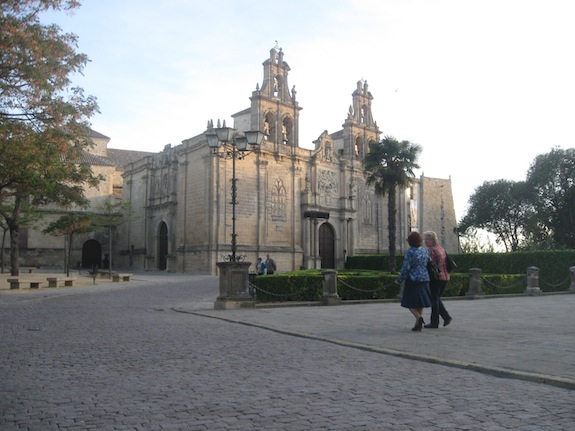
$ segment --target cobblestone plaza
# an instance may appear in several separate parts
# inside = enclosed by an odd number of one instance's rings
[[[450,327],[416,333],[410,332],[411,316],[396,303],[222,311],[212,310],[217,291],[217,277],[208,277],[134,275],[135,282],[0,293],[1,339],[0,430],[459,430],[569,430],[575,419],[573,392],[575,377],[572,309],[575,295],[449,301],[454,320]],[[497,367],[516,372],[516,378],[498,377],[489,370]],[[549,377],[549,381],[521,378],[537,373]],[[463,361],[476,364],[476,370],[453,365]]]

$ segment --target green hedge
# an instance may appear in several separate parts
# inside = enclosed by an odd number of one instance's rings
[[[568,290],[570,284],[569,273],[569,268],[575,265],[575,250],[554,250],[550,251],[519,252],[507,253],[475,253],[455,254],[451,255],[457,264],[457,269],[452,273],[452,277],[457,274],[467,274],[470,268],[480,268],[483,275],[494,274],[526,274],[528,267],[534,266],[540,269],[539,280],[540,288],[544,291]],[[365,269],[385,271],[389,271],[388,255],[374,255],[370,256],[354,256],[348,257],[346,269]],[[396,269],[400,269],[403,262],[403,255],[396,256]],[[501,283],[495,282],[498,286]]]
[[[255,278],[256,293],[258,302],[310,301],[319,301],[323,294],[323,276],[321,270],[304,270],[287,273],[283,273],[266,276],[259,276]],[[389,299],[396,299],[400,288],[394,281],[397,277],[391,274],[378,271],[355,270],[353,271],[338,271],[338,295],[344,300]]]
[[[356,300],[379,299],[396,299],[400,290],[400,286],[393,281],[398,277],[391,274],[378,271],[361,272],[359,271],[349,272],[343,271],[338,273],[337,293],[342,300]]]
[[[262,276],[257,276],[255,280],[256,292],[258,302],[273,302],[296,301],[319,301],[323,293],[323,277],[320,271],[306,270],[286,273]]]
[[[305,270],[294,272],[255,277],[257,301],[261,303],[299,301],[320,301],[323,294],[323,278],[321,270]],[[338,281],[337,290],[340,297],[343,301],[362,300],[397,299],[401,287],[393,282],[398,276],[381,271],[359,270],[343,270],[338,272]],[[506,294],[523,294],[526,288],[526,276],[522,274],[484,274],[482,278],[482,288],[485,294],[489,295]],[[469,273],[454,273],[450,275],[450,280],[444,293],[443,297],[464,297],[469,289]],[[566,287],[556,288],[540,286],[542,291],[555,291],[566,290],[569,286],[569,282]]]

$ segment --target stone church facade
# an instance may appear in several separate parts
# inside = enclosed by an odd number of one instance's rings
[[[352,101],[340,131],[320,134],[312,150],[299,147],[299,107],[294,86],[291,90],[288,84],[289,67],[281,50],[272,49],[263,64],[263,82],[251,94],[249,108],[232,115],[237,131],[261,130],[265,137],[260,149],[236,161],[237,195],[236,215],[237,253],[253,264],[268,253],[277,261],[279,272],[308,268],[343,268],[348,255],[386,253],[388,248],[387,197],[378,196],[365,183],[362,160],[371,142],[380,141],[381,133],[372,115],[372,96],[365,81],[358,82],[352,94]],[[231,181],[234,161],[217,156],[208,146],[205,131],[173,147],[167,146],[160,153],[148,155],[123,167],[123,200],[131,202],[136,216],[123,225],[118,233],[116,264],[124,268],[213,274],[217,272],[216,263],[229,256],[232,228]],[[398,193],[397,242],[401,254],[405,249],[405,238],[411,230],[435,230],[448,252],[456,253],[459,247],[450,180],[421,177],[411,189]]]

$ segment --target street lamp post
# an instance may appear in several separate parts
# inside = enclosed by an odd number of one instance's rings
[[[237,254],[236,212],[237,194],[236,160],[243,160],[250,152],[258,151],[264,136],[261,131],[250,131],[240,132],[235,129],[227,127],[224,120],[222,127],[219,121],[215,129],[211,121],[205,135],[213,154],[221,158],[232,160],[231,195],[232,215],[231,254],[226,257],[224,262],[218,262],[217,265],[220,270],[220,294],[215,304],[215,309],[226,309],[249,308],[255,306],[255,303],[249,294],[248,283],[248,272],[251,262],[244,262],[245,257]]]

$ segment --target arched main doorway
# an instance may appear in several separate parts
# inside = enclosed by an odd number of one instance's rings
[[[319,229],[319,252],[321,259],[321,268],[335,268],[335,235],[333,227],[328,223],[323,223]]]
[[[102,260],[102,247],[99,241],[92,239],[85,241],[82,247],[82,262],[81,264],[83,269],[88,269],[93,270],[96,265],[100,269],[102,266],[101,258]]]
[[[158,270],[167,270],[168,241],[168,229],[166,223],[162,222],[159,227],[158,242]]]

